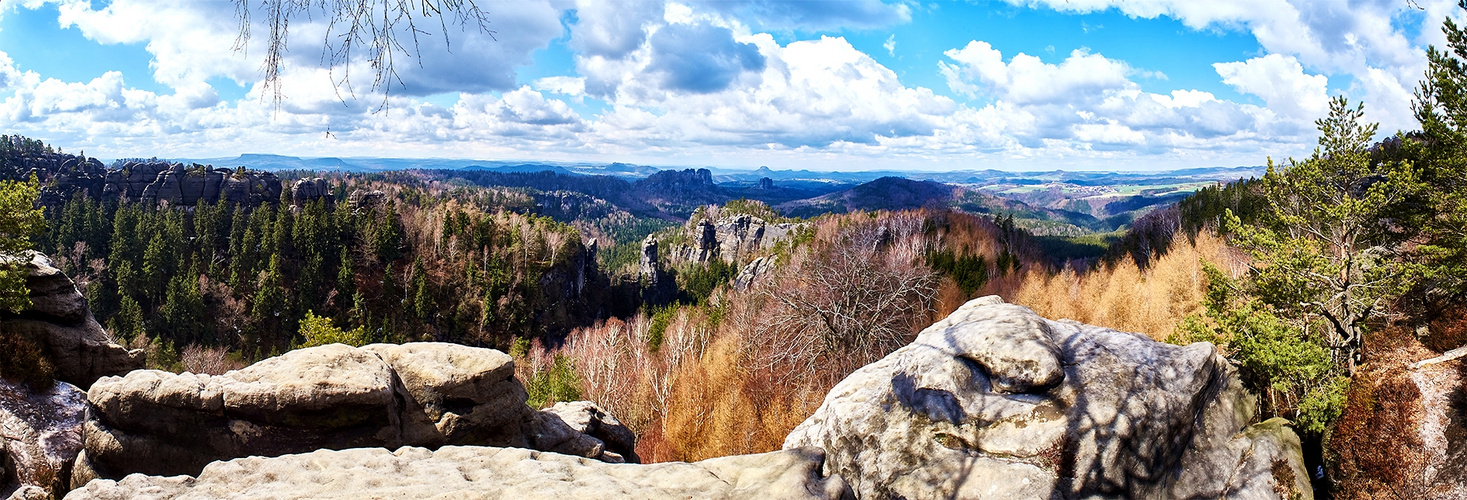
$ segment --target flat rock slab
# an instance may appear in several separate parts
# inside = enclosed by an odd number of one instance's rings
[[[326,450],[271,458],[251,457],[210,464],[197,476],[158,477],[133,474],[121,480],[95,480],[65,496],[68,500],[252,499],[257,498],[368,499],[437,498],[468,499],[550,499],[557,500],[619,498],[660,499],[854,499],[853,494],[840,478],[821,476],[823,457],[819,450],[803,449],[713,459],[695,463],[609,464],[585,458],[514,448],[444,446],[435,452],[423,448]]]
[[[0,380],[0,437],[6,462],[12,469],[5,474],[8,483],[3,485],[4,491],[31,486],[45,491],[65,492],[71,466],[82,449],[82,432],[86,408],[85,393],[70,384],[59,381],[39,390],[26,384]]]

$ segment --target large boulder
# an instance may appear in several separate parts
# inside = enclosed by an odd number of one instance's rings
[[[392,368],[406,393],[404,421],[405,443],[419,446],[462,445],[470,444],[508,446],[524,446],[528,443],[525,433],[525,424],[531,417],[531,410],[526,404],[527,392],[515,377],[513,359],[500,351],[440,343],[410,343],[401,345],[375,344],[361,348],[379,356]]]
[[[75,485],[96,477],[119,478],[133,472],[156,475],[198,474],[210,462],[254,455],[275,456],[321,449],[423,447],[434,448],[445,445],[544,447],[594,458],[617,459],[630,455],[629,447],[622,447],[630,433],[618,434],[616,420],[601,413],[578,419],[573,411],[541,415],[526,405],[527,393],[515,376],[512,358],[498,351],[443,343],[417,343],[400,345],[377,344],[357,349],[339,344],[296,350],[220,376],[142,370],[97,381],[87,395],[92,407],[85,429],[86,451],[76,468]],[[534,433],[547,428],[547,422],[559,422],[557,438],[541,438]],[[593,438],[613,445],[581,446]]]
[[[82,448],[82,431],[86,407],[85,393],[74,386],[63,382],[53,382],[43,387],[34,387],[26,383],[17,383],[0,379],[0,450],[7,465],[4,484],[0,486],[0,495],[9,495],[17,490],[40,491],[42,499],[48,492],[63,493],[67,490],[72,466]]]
[[[89,387],[98,377],[125,373],[144,366],[144,353],[140,350],[129,350],[113,342],[110,336],[93,317],[84,298],[73,281],[53,265],[49,258],[39,253],[33,254],[25,269],[27,286],[30,291],[31,306],[17,314],[0,312],[0,333],[19,336],[29,344],[35,345],[53,368],[55,378],[83,388]]]
[[[328,203],[334,202],[334,196],[327,182],[324,178],[317,177],[309,179],[301,179],[295,182],[291,188],[291,194],[294,205],[302,206],[312,201],[323,199]]]
[[[915,342],[852,374],[831,391],[819,409],[788,436],[784,448],[820,447],[827,451],[827,470],[846,479],[861,498],[996,498],[1031,499],[1107,497],[1167,498],[1312,498],[1297,436],[1278,419],[1250,426],[1255,404],[1230,367],[1210,343],[1177,346],[1155,342],[1143,336],[1073,322],[1046,320],[1028,309],[990,297],[973,300],[921,333]]]
[[[537,412],[531,423],[532,443],[535,449],[591,458],[613,463],[640,462],[635,452],[636,435],[603,409],[591,402],[579,401],[558,403],[550,408]]]
[[[328,450],[271,458],[251,457],[210,464],[196,477],[160,477],[135,474],[118,481],[96,480],[66,496],[67,500],[157,500],[179,498],[347,498],[354,499],[441,498],[472,499],[551,499],[556,500],[617,498],[664,499],[851,499],[851,492],[839,477],[822,475],[822,452],[808,449],[713,459],[695,463],[665,463],[649,465],[610,464],[579,457],[511,448],[449,446],[432,451],[423,448]]]

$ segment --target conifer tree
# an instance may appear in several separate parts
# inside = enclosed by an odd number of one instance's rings
[[[42,210],[35,205],[39,195],[39,183],[34,175],[26,182],[0,181],[0,310],[18,312],[30,305],[29,294],[25,284],[23,266],[26,259],[25,252],[31,248],[29,237],[42,233],[45,224]]]
[[[1417,255],[1425,265],[1417,287],[1428,302],[1449,304],[1467,301],[1467,33],[1448,17],[1442,28],[1449,44],[1446,52],[1433,46],[1428,49],[1428,70],[1416,93],[1415,113],[1422,126],[1422,140],[1408,142],[1409,151],[1416,160],[1421,181],[1432,188],[1423,192],[1429,208],[1421,218],[1425,242],[1417,248]],[[1467,10],[1467,1],[1458,5]]]
[[[1409,283],[1414,269],[1401,261],[1402,245],[1416,234],[1413,229],[1395,222],[1402,205],[1420,189],[1415,169],[1403,162],[1373,162],[1369,149],[1377,125],[1362,123],[1363,104],[1351,108],[1342,96],[1331,101],[1329,117],[1317,121],[1321,133],[1320,146],[1306,161],[1295,161],[1281,170],[1271,164],[1263,182],[1268,204],[1258,223],[1246,225],[1229,211],[1226,224],[1234,242],[1251,253],[1248,289],[1283,316],[1295,319],[1300,327],[1319,324],[1333,361],[1353,372],[1367,323],[1385,317],[1390,301],[1399,296]]]

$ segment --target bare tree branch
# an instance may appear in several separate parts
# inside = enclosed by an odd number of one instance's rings
[[[382,101],[374,112],[387,111],[393,86],[406,86],[396,66],[398,55],[418,60],[421,67],[420,35],[432,35],[418,26],[421,21],[436,18],[447,52],[453,52],[449,27],[453,23],[464,29],[472,27],[494,39],[495,32],[488,29],[488,16],[471,0],[417,0],[416,7],[413,0],[259,0],[258,8],[264,13],[269,30],[262,69],[264,94],[269,95],[277,113],[286,96],[282,87],[281,74],[289,47],[289,33],[291,22],[302,18],[311,19],[313,14],[321,14],[328,24],[323,43],[322,64],[330,69],[332,84],[343,103],[342,89],[355,100],[356,93],[351,84],[351,65],[359,56],[357,48],[362,46],[366,52],[364,59],[373,71],[373,80],[369,92],[381,92]],[[252,32],[250,0],[233,0],[240,28],[233,49],[245,53]],[[403,36],[411,39],[411,46],[404,45]],[[337,77],[337,67],[343,72]]]

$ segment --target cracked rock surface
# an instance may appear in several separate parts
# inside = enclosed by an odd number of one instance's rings
[[[827,470],[844,478],[861,498],[995,498],[1032,499],[1105,497],[1266,499],[1312,496],[1297,436],[1277,419],[1249,426],[1255,406],[1231,368],[1211,344],[1169,345],[1138,335],[1073,322],[1048,320],[1021,306],[1006,304],[994,296],[975,299],[921,333],[915,342],[852,374],[829,393],[821,407],[787,437],[784,448],[818,447],[827,450]]]
[[[719,458],[694,463],[610,464],[586,458],[514,448],[448,446],[432,451],[423,448],[326,450],[272,458],[250,457],[210,464],[196,477],[131,475],[118,481],[96,480],[66,496],[68,500],[139,500],[240,498],[387,499],[414,498],[492,499],[549,499],[558,500],[620,498],[657,499],[850,499],[854,497],[840,478],[821,475],[821,451],[808,449]]]

